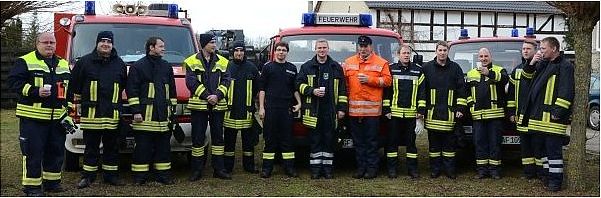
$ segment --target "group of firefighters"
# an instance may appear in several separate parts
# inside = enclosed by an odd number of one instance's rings
[[[274,60],[259,69],[244,57],[244,42],[234,42],[232,61],[215,53],[215,36],[201,33],[199,40],[201,51],[184,60],[185,80],[191,96],[186,107],[191,110],[192,138],[190,182],[201,179],[209,145],[205,145],[205,132],[210,124],[211,141],[210,150],[214,178],[231,179],[237,134],[242,133],[243,171],[258,174],[263,178],[271,177],[277,152],[281,153],[283,169],[288,177],[299,177],[294,165],[295,154],[292,139],[293,115],[301,113],[303,124],[309,128],[311,179],[332,178],[337,126],[344,117],[348,116],[347,126],[352,135],[355,148],[357,169],[353,177],[370,179],[377,177],[379,163],[378,138],[381,116],[389,120],[385,149],[387,172],[390,178],[398,177],[398,146],[404,141],[408,174],[413,179],[419,178],[416,137],[427,128],[431,178],[438,178],[443,172],[448,178],[455,179],[455,123],[469,112],[472,116],[478,180],[487,177],[500,179],[502,129],[505,118],[515,123],[520,134],[525,179],[540,178],[550,191],[561,190],[563,175],[562,147],[565,143],[574,92],[573,65],[559,54],[559,41],[549,36],[539,43],[528,39],[522,46],[522,63],[509,74],[503,67],[493,64],[492,53],[486,48],[479,49],[478,66],[464,74],[460,66],[448,58],[448,44],[442,40],[436,44],[436,57],[422,66],[410,61],[411,47],[402,44],[396,52],[399,61],[389,65],[388,61],[374,53],[369,36],[358,36],[356,54],[344,60],[342,65],[330,57],[328,41],[320,38],[315,43],[315,56],[298,68],[285,60],[290,47],[284,42],[275,44]],[[145,44],[146,56],[135,62],[128,70],[113,45],[117,40],[110,31],[98,32],[95,50],[78,60],[71,71],[66,61],[55,55],[56,39],[52,33],[43,33],[37,38],[36,50],[19,58],[9,76],[8,83],[19,96],[16,113],[20,120],[20,145],[23,158],[22,182],[26,196],[43,196],[45,192],[63,192],[60,182],[64,153],[65,129],[74,124],[68,114],[75,102],[81,104],[80,127],[83,131],[85,146],[82,176],[76,187],[87,188],[95,181],[98,170],[102,169],[104,183],[116,186],[125,185],[118,177],[118,153],[119,121],[123,106],[120,96],[125,89],[133,118],[131,125],[136,142],[131,167],[136,185],[143,185],[150,179],[166,185],[175,183],[171,175],[170,143],[172,126],[170,119],[177,103],[175,81],[171,65],[163,59],[167,43],[160,37],[150,37]],[[262,121],[265,144],[262,155],[262,169],[255,168],[254,148],[258,141],[258,132],[252,129],[255,111]],[[101,141],[104,146],[101,160],[99,148]]]

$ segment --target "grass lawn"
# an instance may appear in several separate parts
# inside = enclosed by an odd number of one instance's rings
[[[101,175],[90,188],[79,190],[75,186],[79,179],[80,174],[76,172],[64,172],[62,184],[66,191],[62,193],[47,194],[51,196],[229,196],[594,196],[599,197],[599,156],[593,155],[587,155],[587,167],[590,173],[586,176],[587,186],[585,192],[574,192],[569,190],[553,193],[545,191],[539,181],[519,179],[521,171],[519,157],[512,160],[504,160],[503,177],[500,181],[488,179],[480,180],[473,179],[475,172],[471,162],[459,163],[459,177],[455,180],[450,180],[443,176],[437,179],[430,179],[427,160],[427,135],[421,134],[418,140],[421,179],[414,181],[410,180],[405,174],[396,179],[387,179],[383,167],[378,178],[371,180],[358,180],[350,177],[354,172],[354,157],[343,157],[336,160],[335,178],[331,180],[310,180],[307,157],[298,160],[297,164],[300,174],[300,178],[288,179],[277,165],[273,177],[269,179],[262,179],[258,175],[242,172],[240,157],[238,157],[232,180],[221,180],[212,178],[212,170],[208,165],[205,169],[204,178],[199,181],[193,183],[186,181],[189,173],[186,158],[182,155],[173,155],[173,169],[176,179],[176,185],[165,186],[152,182],[142,187],[133,186],[129,163],[131,155],[124,155],[120,168],[122,177],[128,185],[120,187],[113,187],[101,183]],[[22,171],[21,156],[18,140],[18,120],[14,115],[14,110],[1,110],[1,196],[22,196],[21,175]],[[406,173],[404,163],[401,168],[401,173]],[[262,150],[258,145],[257,154]],[[241,157],[241,152],[236,155]],[[405,161],[403,156],[401,162]]]

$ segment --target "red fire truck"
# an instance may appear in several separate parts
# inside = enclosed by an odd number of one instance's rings
[[[402,39],[400,35],[394,31],[377,28],[371,28],[372,22],[372,17],[368,14],[341,14],[319,13],[305,13],[302,17],[302,27],[281,29],[278,34],[272,37],[269,45],[263,49],[261,59],[262,62],[274,59],[275,44],[279,42],[288,42],[290,49],[287,58],[288,61],[296,65],[299,71],[301,65],[312,58],[315,54],[314,50],[316,40],[322,38],[328,40],[329,46],[329,55],[336,61],[342,62],[347,58],[356,54],[357,39],[361,35],[367,35],[372,39],[374,52],[392,63],[397,61],[394,52],[402,43]],[[299,116],[295,120],[293,128],[293,136],[297,145],[309,145],[308,130],[302,123]],[[337,132],[339,148],[353,148],[353,142],[349,132],[347,132],[343,124]],[[385,127],[382,127],[381,133],[385,132]],[[383,122],[382,126],[386,126]]]
[[[515,67],[521,63],[521,49],[523,42],[527,39],[537,39],[534,35],[534,29],[527,27],[525,36],[519,38],[518,30],[513,28],[511,37],[502,37],[504,36],[491,37],[470,38],[466,29],[461,29],[459,39],[451,42],[449,52],[449,58],[460,65],[464,73],[476,67],[478,60],[478,53],[479,49],[485,47],[489,49],[493,56],[493,63],[505,68],[509,75]],[[520,138],[513,124],[506,120],[504,129],[502,133],[503,137],[502,143],[505,150],[519,150]],[[472,145],[472,134],[471,115],[468,115],[463,123],[464,134],[460,140],[460,144],[468,147]]]
[[[185,108],[190,94],[185,84],[185,74],[182,70],[181,65],[184,59],[197,52],[199,48],[188,18],[178,18],[179,10],[177,4],[123,5],[117,4],[113,6],[114,13],[109,15],[95,15],[95,5],[93,1],[85,1],[85,14],[61,13],[54,13],[54,24],[57,40],[57,54],[67,60],[72,67],[79,58],[91,52],[96,46],[95,42],[98,32],[108,30],[114,33],[114,47],[119,55],[128,66],[139,59],[145,56],[145,41],[152,36],[158,36],[163,38],[166,44],[166,51],[163,58],[173,65],[173,69],[176,80],[176,86],[178,103],[175,116],[187,137],[181,144],[171,138],[172,151],[189,151],[191,146],[190,131],[190,112]],[[85,146],[81,129],[75,133],[67,135],[65,144],[66,148],[66,170],[75,170],[79,168],[79,157],[84,151]],[[122,140],[120,144],[120,152],[132,152],[134,143],[132,132],[129,126],[132,117],[126,104],[121,119],[122,123],[120,129]],[[76,110],[72,115],[78,124],[80,114],[80,110],[76,104]],[[124,92],[121,97],[127,105],[126,96]]]

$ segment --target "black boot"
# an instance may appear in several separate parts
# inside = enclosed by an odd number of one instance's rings
[[[294,159],[285,159],[283,164],[285,169],[285,174],[290,177],[294,177],[294,178],[298,177],[298,174],[295,168],[294,163]]]
[[[311,175],[311,179],[319,179],[321,175],[320,176],[321,168],[321,164],[310,164]]]
[[[251,173],[255,174],[259,172],[256,167],[254,160],[254,155],[249,155],[251,156],[243,156],[243,166],[245,171]]]
[[[104,176],[103,174],[104,179],[104,183],[114,186],[124,186],[125,184],[120,180],[119,179],[117,171],[105,171]]]
[[[78,181],[77,188],[80,189],[86,188],[90,186],[92,182],[90,178],[84,177],[83,176],[79,182]]]
[[[43,191],[42,190],[41,186],[25,186],[25,188],[23,190],[27,197],[44,197],[45,195]]]
[[[323,165],[323,177],[326,179],[333,179],[333,172],[332,165]]]
[[[443,163],[445,167],[445,171],[446,175],[449,179],[456,179],[457,177],[455,171],[455,162],[454,157],[443,157]]]
[[[261,178],[270,178],[272,173],[274,161],[270,159],[263,159],[262,169],[261,174]]]
[[[377,177],[377,170],[375,169],[368,169],[365,174],[363,178],[366,179],[373,179]]]
[[[226,173],[232,173],[233,171],[234,166],[235,162],[235,156],[225,156],[223,157],[224,161],[224,169]]]
[[[191,165],[192,173],[189,177],[188,180],[191,181],[196,181],[202,178],[202,173],[204,168],[205,160],[206,162],[206,158],[205,156],[202,156],[198,157],[193,157],[191,161]]]
[[[164,171],[159,171],[157,172],[157,176],[156,181],[164,185],[170,185],[175,184],[175,183],[168,170],[162,170]]]
[[[388,176],[390,178],[397,178],[398,176],[397,170],[398,164],[398,157],[394,156],[396,157],[387,157],[386,160],[387,160]],[[396,154],[395,152],[394,154]]]
[[[231,180],[232,178],[230,174],[225,171],[227,170],[220,170],[214,169],[213,176],[215,178],[217,178],[227,180]]]
[[[147,177],[147,172],[137,172],[139,173],[135,173],[134,178],[134,184],[138,186],[141,186],[146,184],[147,179],[148,175]]]
[[[358,179],[360,179],[364,177],[366,170],[362,168],[358,168],[356,172],[353,176],[353,178]]]

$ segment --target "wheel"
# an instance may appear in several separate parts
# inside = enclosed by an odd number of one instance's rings
[[[79,160],[80,154],[69,152],[71,151],[65,150],[65,159],[64,161],[65,171],[71,172],[75,172],[80,170]]]
[[[599,106],[592,106],[589,111],[589,119],[588,123],[589,127],[593,129],[598,131],[600,128],[599,123],[600,117],[600,113]]]

